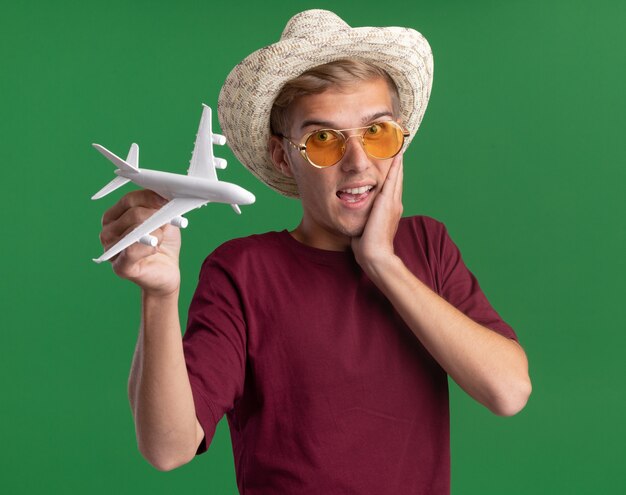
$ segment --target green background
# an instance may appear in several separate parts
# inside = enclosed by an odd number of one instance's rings
[[[625,306],[625,170],[626,4],[622,0],[586,2],[573,0],[473,1],[250,2],[148,1],[26,2],[4,5],[0,13],[2,208],[6,216],[2,227],[0,492],[7,493],[237,493],[227,423],[221,422],[210,452],[171,473],[156,472],[138,453],[126,393],[127,378],[139,323],[139,289],[90,260],[101,253],[98,237],[100,216],[124,191],[94,203],[88,198],[113,177],[113,166],[89,146],[96,141],[123,155],[133,140],[141,146],[141,166],[185,173],[204,101],[215,109],[220,86],[231,68],[251,51],[277,40],[288,17],[300,10],[316,7],[333,9],[352,25],[399,25],[415,27],[429,39],[435,56],[434,88],[422,127],[405,157],[405,214],[427,214],[444,222],[494,307],[516,329],[529,357],[534,390],[526,409],[513,418],[497,418],[452,386],[452,494],[626,493]],[[181,312],[185,314],[202,260],[214,247],[235,236],[295,226],[301,213],[297,202],[283,198],[256,181],[227,150],[220,150],[230,167],[219,175],[254,192],[258,200],[238,217],[225,204],[190,213],[190,227],[183,234]]]

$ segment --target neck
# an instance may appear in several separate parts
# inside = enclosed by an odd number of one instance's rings
[[[289,233],[292,237],[303,244],[319,249],[331,251],[347,251],[351,245],[351,240],[349,236],[335,234],[322,229],[308,229],[304,218],[299,225]]]

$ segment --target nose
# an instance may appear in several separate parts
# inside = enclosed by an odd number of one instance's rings
[[[347,172],[349,171],[358,172],[365,170],[371,165],[370,157],[367,154],[364,149],[362,140],[360,135],[354,134],[347,137],[345,144],[346,149],[340,165],[342,169]]]

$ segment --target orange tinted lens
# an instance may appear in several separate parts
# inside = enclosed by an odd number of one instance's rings
[[[373,157],[381,159],[391,158],[397,154],[402,148],[404,141],[404,137],[403,132],[400,126],[394,122],[390,121],[388,122],[382,122],[371,125],[365,132],[363,136],[363,141],[366,151]]]
[[[342,135],[332,130],[320,130],[310,135],[305,143],[306,147],[306,153],[310,161],[321,167],[327,167],[335,164],[340,160],[343,155],[344,147],[344,139]]]

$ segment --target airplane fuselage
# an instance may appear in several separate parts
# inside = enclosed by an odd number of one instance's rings
[[[209,202],[217,202],[231,204],[248,205],[254,203],[255,199],[254,195],[238,185],[222,181],[206,179],[197,177],[147,169],[140,169],[135,172],[118,169],[114,172],[119,176],[124,177],[143,188],[152,190],[168,200],[179,197],[185,197],[205,199]]]

